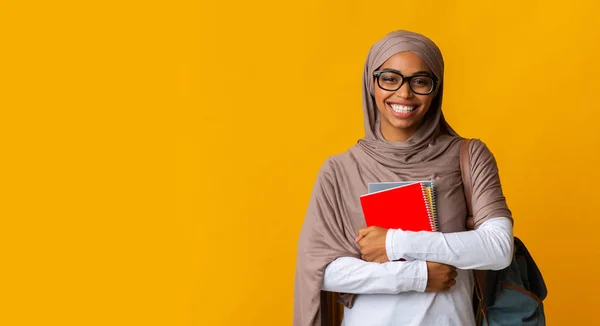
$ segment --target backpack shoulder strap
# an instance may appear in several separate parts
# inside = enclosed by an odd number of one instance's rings
[[[465,197],[467,205],[467,210],[468,214],[467,219],[467,229],[471,230],[474,229],[474,220],[472,206],[472,195],[473,193],[471,176],[470,159],[470,139],[462,139],[460,146],[460,166],[462,181],[464,189]]]
[[[472,205],[472,198],[473,192],[470,162],[470,139],[462,139],[460,146],[460,158],[460,167],[468,215],[466,221],[467,230],[474,230],[474,219]],[[487,318],[487,314],[485,300],[486,296],[487,278],[487,272],[484,270],[474,270],[475,288],[476,295],[479,302],[476,311],[477,325],[481,325],[482,318],[488,325]]]

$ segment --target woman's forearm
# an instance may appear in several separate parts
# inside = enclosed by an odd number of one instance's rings
[[[498,270],[506,267],[512,262],[513,239],[512,223],[508,218],[500,217],[485,221],[477,230],[452,233],[428,232],[414,232],[398,230],[389,230],[386,237],[386,250],[390,261],[399,259],[432,261],[452,265],[461,269],[487,269]]]
[[[364,294],[395,294],[407,291],[418,291],[423,292],[427,284],[427,266],[425,261],[396,262],[380,263],[367,262],[357,258],[349,257],[340,257],[335,260],[326,267],[322,289],[326,291],[343,293]]]

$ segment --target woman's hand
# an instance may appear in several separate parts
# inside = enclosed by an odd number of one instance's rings
[[[433,262],[427,261],[428,279],[427,285],[425,291],[428,292],[432,292],[449,291],[456,283],[455,279],[458,274],[456,270],[456,267],[444,264]]]
[[[359,229],[359,233],[355,241],[359,244],[362,259],[369,262],[377,262],[381,263],[389,261],[386,250],[386,237],[388,229],[381,228],[375,226]]]

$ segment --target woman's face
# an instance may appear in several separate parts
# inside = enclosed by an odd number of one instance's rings
[[[427,95],[422,95],[416,94],[410,89],[409,84],[406,80],[398,90],[394,91],[383,90],[377,83],[377,78],[374,79],[374,86],[375,102],[380,114],[380,122],[381,132],[387,141],[398,142],[406,141],[409,138],[416,132],[430,107],[432,101],[436,92],[435,90]],[[433,77],[434,76],[430,69],[424,61],[418,55],[411,52],[402,52],[394,55],[387,60],[383,64],[378,70],[389,69],[394,70],[402,75],[406,77],[421,75]],[[383,78],[381,81],[383,86],[384,81]],[[415,80],[416,84],[421,81]]]

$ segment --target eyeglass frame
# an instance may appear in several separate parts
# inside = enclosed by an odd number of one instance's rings
[[[380,70],[373,71],[373,75],[376,79],[378,87],[384,90],[389,91],[396,91],[401,88],[406,80],[408,83],[410,91],[416,94],[421,95],[428,95],[432,93],[435,89],[437,85],[438,81],[437,76],[432,76],[428,74],[420,74],[409,76],[405,76],[396,70],[390,69],[384,69]],[[403,79],[397,89],[391,90],[386,89],[381,87],[379,78],[383,72],[390,72],[398,75]],[[431,90],[427,93],[415,92],[412,88],[410,81],[416,77],[428,77],[432,79],[433,83]]]

